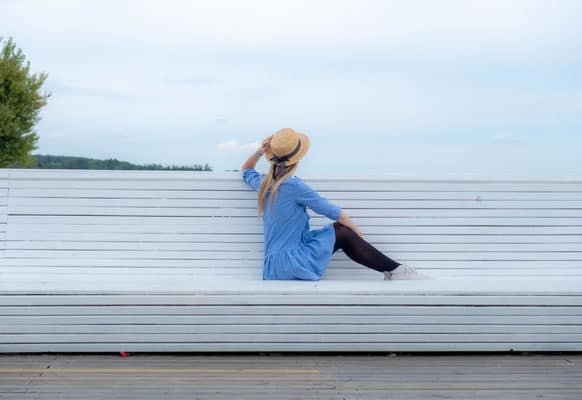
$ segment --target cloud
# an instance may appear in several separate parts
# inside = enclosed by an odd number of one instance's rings
[[[187,77],[183,78],[168,78],[164,81],[169,84],[186,85],[198,86],[201,85],[209,85],[218,83],[218,80],[213,78],[203,77]]]
[[[66,83],[61,81],[48,79],[47,84],[47,88],[54,94],[61,94],[73,96],[99,97],[123,99],[132,97],[129,94],[106,87],[101,87],[94,85],[88,85],[76,83]]]
[[[217,147],[221,152],[230,153],[239,153],[251,151],[256,150],[260,146],[260,142],[254,142],[246,144],[240,144],[236,139],[232,139],[225,142],[220,143]]]

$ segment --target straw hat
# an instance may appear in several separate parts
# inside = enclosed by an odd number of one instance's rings
[[[271,139],[270,144],[270,151],[265,151],[265,158],[272,164],[276,164],[279,166],[286,166],[294,164],[300,160],[307,152],[310,146],[310,141],[308,136],[303,133],[297,132],[291,128],[283,128],[275,133]]]

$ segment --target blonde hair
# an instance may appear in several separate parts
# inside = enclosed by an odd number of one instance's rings
[[[278,190],[279,186],[289,177],[293,175],[296,170],[298,166],[299,162],[285,167],[286,170],[282,176],[275,180],[273,178],[273,169],[275,168],[275,164],[271,164],[271,166],[268,173],[267,173],[260,186],[259,191],[257,202],[257,207],[259,216],[262,216],[268,191],[271,190],[270,208],[271,206],[271,209]]]

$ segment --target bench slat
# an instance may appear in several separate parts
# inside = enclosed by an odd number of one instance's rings
[[[255,223],[245,225],[232,223],[196,224],[183,221],[179,224],[144,223],[140,225],[86,224],[22,223],[14,223],[16,217],[11,216],[10,238],[20,239],[24,237],[31,237],[72,233],[77,237],[84,237],[91,234],[98,235],[137,235],[134,237],[151,237],[155,234],[160,238],[166,238],[172,234],[185,238],[193,237],[198,241],[205,237],[232,241],[238,239],[253,238],[263,240],[263,228]],[[578,240],[582,237],[582,226],[548,225],[533,226],[504,226],[494,225],[484,226],[470,225],[448,226],[410,226],[394,225],[389,227],[377,225],[360,225],[367,236],[390,238],[399,235],[405,235],[410,238],[424,237],[429,238],[434,237],[440,240],[455,240],[460,237],[466,237],[470,238],[481,237],[501,240],[515,236],[536,238],[540,237],[549,238],[553,237],[568,238]],[[324,225],[316,221],[310,224],[312,229],[318,229]]]
[[[563,192],[493,191],[448,191],[444,192],[432,191],[343,191],[338,188],[334,190],[318,190],[321,194],[334,201],[349,200],[387,200],[391,201],[406,200],[438,201],[443,200],[468,200],[475,201],[478,196],[482,202],[491,201],[508,201],[512,200],[529,201],[577,201],[582,200],[582,192]],[[104,188],[99,190],[70,188],[62,189],[31,187],[33,188],[10,188],[11,197],[16,199],[33,198],[72,198],[95,199],[166,199],[170,200],[219,199],[232,199],[256,201],[256,193],[249,190],[214,190],[208,191],[192,189],[167,190],[163,189],[150,190],[128,189],[121,190]]]
[[[277,342],[205,343],[192,342],[184,343],[143,343],[133,341],[129,342],[105,343],[85,343],[79,344],[71,343],[13,344],[6,346],[0,344],[0,352],[117,352],[121,351],[136,352],[275,352],[336,352],[340,351],[361,352],[454,352],[465,351],[469,352],[514,351],[528,352],[543,351],[582,351],[582,343],[544,342],[509,342],[505,343],[485,342],[455,343],[427,342],[387,343],[329,343],[324,341],[316,342],[296,343],[292,342],[284,343]]]
[[[460,179],[452,180],[417,180],[413,179],[403,180],[387,180],[361,178],[357,179],[339,178],[316,179],[305,176],[304,181],[310,184],[317,190],[337,190],[339,182],[349,184],[350,191],[432,191],[504,191],[515,192],[519,186],[519,191],[560,192],[582,192],[582,180],[570,180],[561,182],[554,180],[543,181],[539,180],[464,180]],[[241,174],[235,173],[227,175],[222,178],[215,174],[196,174],[193,170],[191,177],[179,179],[163,178],[159,179],[149,178],[140,179],[128,176],[123,179],[115,179],[108,177],[101,179],[91,178],[91,174],[80,176],[75,179],[29,178],[25,179],[11,173],[10,182],[10,187],[15,189],[32,188],[114,189],[125,190],[129,189],[200,190],[250,190],[242,180]]]
[[[10,204],[8,213],[18,215],[78,215],[87,220],[99,221],[102,216],[139,216],[167,217],[171,216],[180,217],[253,217],[257,218],[257,211],[250,204],[244,208],[222,207],[218,204],[218,208],[206,207],[175,208],[153,207],[89,207],[67,206],[21,206],[17,204]],[[570,208],[562,207],[558,209],[552,208],[535,209],[523,208],[458,208],[454,209],[442,208],[427,209],[421,208],[403,208],[399,209],[377,208],[349,208],[344,209],[353,217],[384,218],[409,216],[410,218],[427,217],[449,218],[454,217],[476,217],[499,218],[507,217],[530,218],[571,218],[582,220],[582,208]],[[313,212],[307,213],[311,216],[316,216]]]
[[[4,256],[8,258],[24,257],[29,258],[49,258],[53,257],[64,258],[74,258],[78,257],[87,258],[132,259],[181,259],[187,262],[191,259],[220,260],[229,260],[233,262],[239,260],[256,260],[256,265],[262,265],[263,252],[239,251],[194,251],[130,250],[117,251],[99,250],[68,250],[64,249],[44,250],[27,249],[26,251],[12,250],[7,243],[7,247],[4,251]],[[564,260],[582,261],[582,256],[581,252],[559,251],[502,252],[496,251],[483,252],[471,251],[466,252],[452,251],[432,252],[428,251],[408,250],[395,250],[393,245],[388,255],[396,260],[415,262],[420,267],[423,262],[429,260],[441,260],[460,261],[471,260],[480,261],[487,260],[510,261],[520,261],[524,263],[530,260],[543,260],[547,261]],[[339,252],[336,258],[341,256],[344,252]],[[382,251],[383,246],[377,246]]]
[[[206,260],[200,259],[181,260],[177,259],[156,259],[82,258],[5,258],[0,261],[0,266],[12,267],[25,266],[44,266],[48,267],[75,266],[79,268],[108,266],[109,267],[116,267],[120,266],[136,268],[186,268],[190,271],[210,269],[218,270],[223,269],[234,269],[260,272],[262,265],[262,261],[249,259],[232,261],[227,259]],[[545,269],[550,268],[555,271],[574,269],[580,269],[580,260],[529,260],[525,261],[519,260],[419,260],[411,256],[407,258],[399,258],[399,260],[412,262],[420,268],[431,268],[472,269],[477,270],[486,269],[502,271],[506,269]],[[367,268],[342,257],[341,252],[337,252],[332,258],[328,266],[328,270],[336,268],[350,268],[354,270]]]
[[[423,341],[453,343],[474,342],[500,342],[504,343],[535,342],[553,342],[582,344],[582,334],[561,334],[557,333],[529,334],[525,333],[497,334],[488,333],[478,334],[457,334],[453,333],[439,334],[434,333],[424,334],[407,333],[403,334],[393,333],[374,333],[370,334],[362,333],[353,334],[331,333],[318,334],[314,333],[296,333],[292,334],[278,333],[215,333],[207,334],[203,333],[181,334],[177,333],[167,334],[150,334],[141,332],[138,337],[141,342],[157,343],[194,342],[199,343],[282,342],[305,343],[322,342],[340,342],[345,344],[366,342],[367,343],[422,342]],[[28,334],[23,333],[15,335],[0,334],[0,341],[3,345],[36,343],[42,341],[47,341],[51,343],[114,343],[130,341],[135,338],[135,333],[123,334],[113,334],[103,333],[96,335],[85,335],[60,333],[53,335],[47,333],[41,334]]]
[[[240,244],[248,245],[259,244],[258,248],[262,250],[264,245],[262,233],[221,234],[193,233],[165,233],[153,232],[149,233],[133,232],[99,232],[93,231],[59,232],[57,227],[54,231],[27,231],[24,226],[21,231],[15,231],[12,227],[8,240],[13,242],[26,241],[31,245],[35,242],[62,243],[76,242],[78,246],[84,243],[88,245],[94,242],[113,242],[119,245],[123,242],[128,246],[138,246],[142,243],[155,242],[157,246],[164,243],[176,246],[186,243],[189,247],[195,243],[200,244],[221,244],[225,246]],[[365,236],[367,241],[378,247],[381,243],[388,244],[414,244],[418,247],[428,244],[452,244],[456,243],[473,244],[486,244],[490,245],[503,244],[562,244],[566,243],[582,245],[582,236],[570,234],[509,234],[503,235],[483,234],[374,234],[366,229]],[[23,243],[13,243],[13,247],[21,247]],[[7,234],[0,230],[0,238]]]
[[[39,307],[29,307],[25,305],[10,305],[0,306],[0,316],[14,316],[23,317],[27,316],[70,315],[86,315],[90,316],[103,315],[202,315],[216,316],[220,315],[235,316],[252,313],[252,315],[320,315],[399,316],[529,316],[543,315],[579,317],[582,313],[582,306],[553,307],[549,309],[544,306],[512,306],[502,307],[481,305],[477,307],[458,305],[453,306],[441,305],[437,307],[422,305],[341,305],[337,306],[325,305],[255,305],[251,307],[244,305],[202,305],[182,304],[178,306],[169,304],[141,305],[130,304],[116,305],[89,304],[59,305],[55,300],[54,304],[37,304]],[[582,326],[572,325],[576,332],[582,333]],[[390,320],[381,322],[385,324],[399,324],[395,321]],[[444,321],[429,321],[433,327]],[[525,326],[539,326],[545,321],[535,321],[535,324]],[[49,326],[44,329],[56,329],[60,326]],[[499,325],[500,329],[507,329],[507,325]],[[314,323],[323,323],[322,320]],[[74,326],[85,327],[79,324]]]
[[[515,333],[550,334],[582,334],[582,329],[576,325],[560,325],[552,323],[547,324],[499,325],[482,324],[477,325],[388,323],[360,324],[347,323],[321,324],[309,324],[310,329],[319,333],[415,333],[454,333],[458,334],[485,333],[510,334]],[[184,334],[197,333],[211,334],[237,331],[243,333],[264,333],[265,329],[264,324],[184,324],[164,325],[154,324],[143,326],[137,326],[133,324],[118,325],[92,325],[62,324],[58,325],[48,324],[11,324],[5,323],[3,327],[3,334],[39,334],[46,333],[89,334],[98,335],[104,333],[124,333],[128,334],[155,333],[180,333]],[[301,333],[307,329],[299,323],[278,323],[269,325],[269,331],[273,333]]]
[[[10,250],[12,255],[18,251],[28,253],[32,250],[85,250],[89,248],[92,251],[120,251],[135,254],[141,251],[148,253],[161,251],[175,254],[179,256],[195,253],[203,255],[211,252],[230,253],[234,255],[247,253],[255,255],[263,256],[264,243],[260,242],[204,242],[200,243],[183,241],[178,242],[150,240],[141,242],[137,241],[126,242],[110,241],[104,237],[100,240],[91,241],[17,240],[9,236],[6,246],[6,251]],[[486,253],[490,252],[510,254],[526,252],[533,255],[538,253],[557,252],[568,252],[574,258],[582,260],[582,241],[567,243],[468,243],[464,242],[452,243],[403,243],[397,242],[385,243],[369,237],[369,242],[381,251],[387,253],[407,253],[411,252],[420,253],[446,252],[465,253]]]
[[[38,291],[14,288],[8,292],[11,296],[3,296],[3,305],[64,305],[68,304],[99,305],[158,305],[162,304],[177,305],[189,304],[200,305],[247,305],[253,307],[257,305],[302,305],[306,306],[321,305],[329,306],[370,305],[416,306],[423,305],[432,307],[457,305],[466,307],[477,306],[582,306],[582,297],[577,293],[557,295],[511,295],[501,292],[489,295],[473,292],[468,286],[463,294],[438,290],[427,297],[426,292],[411,289],[411,282],[390,282],[391,286],[386,286],[385,282],[347,282],[321,281],[317,283],[299,282],[268,282],[273,284],[268,286],[258,280],[233,289],[232,283],[225,282],[220,289],[209,290],[207,286],[203,289],[180,290],[168,293],[158,290],[135,290],[125,291],[82,288],[78,291],[64,290],[57,292],[42,290]],[[341,287],[350,284],[354,293],[350,294],[343,292]],[[524,287],[515,287],[517,291],[528,292]],[[233,290],[239,290],[236,295]]]
[[[234,173],[236,177],[240,177],[243,171],[200,171],[134,170],[90,170],[68,169],[19,169],[4,168],[0,170],[2,174],[10,174],[13,178],[26,179],[46,178],[57,179],[77,179],[81,178],[104,179],[160,179],[164,180],[171,179],[207,179],[211,180],[218,179],[231,179]],[[536,178],[507,177],[501,178],[497,176],[490,178],[480,177],[476,178],[464,177],[457,172],[449,178],[434,179],[440,181],[456,181],[460,180],[479,181],[486,181],[490,180],[499,181],[522,182],[536,181],[547,182],[580,182],[579,177],[569,177],[559,176],[550,178],[546,177]],[[371,181],[394,180],[415,180],[408,177],[391,176],[387,173],[363,175],[359,174],[347,175],[343,172],[341,176],[311,174],[309,179],[339,181],[348,180]],[[420,182],[428,179],[415,179]]]
[[[263,332],[268,331],[269,327],[281,324],[293,324],[303,327],[307,332],[312,331],[311,327],[320,324],[331,324],[335,325],[350,324],[357,324],[362,326],[391,323],[396,324],[415,324],[433,326],[435,323],[466,326],[484,326],[492,324],[517,325],[529,326],[533,324],[550,325],[564,325],[574,327],[576,334],[580,334],[580,316],[556,316],[544,314],[533,316],[510,316],[502,315],[480,316],[471,315],[468,310],[467,315],[449,316],[443,316],[409,315],[405,316],[351,315],[257,315],[250,314],[240,315],[191,315],[187,316],[175,315],[70,315],[34,316],[0,316],[0,323],[4,324],[49,325],[75,325],[79,324],[92,325],[106,324],[113,325],[137,324],[170,325],[197,325],[218,324],[225,325],[222,332],[237,332],[237,325],[244,324],[254,324],[263,325]]]
[[[109,276],[87,276],[79,274],[75,280],[57,280],[51,275],[37,277],[33,282],[29,279],[25,281],[9,280],[10,274],[0,282],[0,292],[5,293],[109,293],[146,293],[155,294],[181,293],[185,294],[198,293],[202,296],[210,296],[214,302],[215,294],[232,292],[235,299],[251,299],[257,301],[264,296],[268,297],[270,291],[282,295],[283,304],[293,301],[291,293],[303,292],[305,299],[315,300],[324,293],[328,294],[334,290],[344,294],[353,301],[363,301],[364,297],[368,299],[373,298],[381,302],[382,296],[392,294],[402,294],[407,297],[416,294],[423,294],[432,302],[434,296],[450,294],[452,298],[459,295],[462,301],[464,296],[477,295],[490,295],[492,301],[505,295],[523,295],[533,302],[548,301],[550,295],[563,296],[569,301],[582,301],[582,276],[511,276],[443,277],[437,279],[412,281],[408,280],[389,281],[379,280],[360,281],[356,280],[324,280],[312,283],[306,282],[292,282],[300,285],[295,285],[285,281],[273,285],[260,280],[260,273],[253,279],[241,279],[234,277],[221,276],[219,280],[214,276],[207,277],[194,275],[172,276],[144,276],[136,274],[131,280],[122,280]],[[333,300],[334,296],[329,296],[329,301]],[[312,302],[305,300],[307,305]]]
[[[39,267],[20,266],[3,268],[3,278],[8,282],[25,282],[30,280],[30,276],[46,277],[51,276],[53,281],[70,280],[76,280],[80,275],[93,276],[121,280],[132,280],[136,273],[136,268],[112,267]],[[457,278],[461,276],[469,278],[482,277],[497,277],[501,280],[505,277],[551,277],[557,275],[550,262],[545,268],[497,268],[493,267],[477,269],[462,265],[447,268],[437,267],[423,267],[422,271],[441,278]],[[187,279],[196,278],[208,279],[210,278],[221,279],[225,277],[242,279],[256,279],[261,275],[260,268],[249,270],[238,268],[226,267],[221,269],[214,267],[200,268],[193,272],[191,268],[184,268],[174,267],[169,269],[153,268],[141,268],[138,273],[143,276],[156,276],[162,279],[166,276],[182,276]],[[383,279],[383,275],[370,269],[359,268],[353,265],[340,266],[336,265],[326,271],[324,279],[351,281],[356,280],[364,280],[368,281]],[[560,277],[582,276],[582,272],[579,268],[561,268]]]
[[[353,221],[360,227],[377,226],[393,229],[397,226],[428,226],[432,228],[461,226],[466,228],[487,226],[492,228],[501,227],[541,227],[572,226],[578,228],[582,225],[582,218],[540,217],[533,218],[489,217],[443,217],[439,216],[427,217],[412,216],[408,217],[370,217],[352,216]],[[145,227],[149,224],[164,224],[176,226],[177,217],[159,216],[148,216],[149,221],[145,222],[142,216],[99,216],[98,221],[91,216],[76,216],[38,215],[30,216],[10,215],[10,225],[33,224],[51,224],[62,225],[66,224],[103,225],[113,225],[117,228],[123,225],[136,225],[140,227]],[[217,232],[227,229],[226,225],[233,226],[238,225],[248,227],[249,231],[260,228],[260,222],[257,216],[220,216],[214,217],[210,216],[186,217],[182,216],[178,227],[195,227],[205,225],[214,224]],[[311,218],[311,229],[321,225],[332,223],[332,221],[324,217],[315,217]],[[315,221],[321,221],[316,226]]]
[[[14,204],[14,210],[27,210],[31,211],[49,209],[59,212],[70,207],[77,208],[91,207],[99,210],[112,208],[153,209],[157,208],[178,209],[193,208],[200,209],[227,208],[249,208],[254,210],[256,206],[256,198],[242,199],[238,198],[226,199],[220,197],[214,198],[179,199],[147,198],[103,198],[65,197],[63,193],[60,197],[12,197]],[[339,202],[345,210],[362,208],[369,209],[516,209],[582,209],[582,199],[568,200],[523,200],[519,199],[511,200],[486,200],[473,198],[464,200],[448,199],[444,200],[424,199],[417,200],[413,198],[400,200],[388,199],[383,200],[340,198],[334,200],[330,198],[330,200]],[[7,199],[3,199],[4,205]]]

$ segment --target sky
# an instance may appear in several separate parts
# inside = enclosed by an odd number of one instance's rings
[[[311,147],[296,171],[301,176],[378,176],[412,178],[466,177],[543,179],[582,178],[582,1],[494,0],[412,0],[402,1],[342,0],[148,1],[98,0],[0,0],[0,38],[12,37],[25,54],[33,71],[49,74],[44,89],[52,94],[36,128],[39,138],[34,154],[111,158],[132,162],[188,165],[208,163],[215,171],[236,171],[266,137],[287,126],[310,136]],[[263,157],[255,167],[265,173],[269,165]]]

